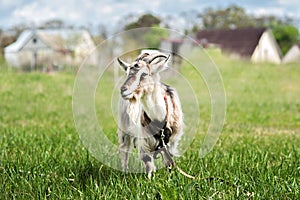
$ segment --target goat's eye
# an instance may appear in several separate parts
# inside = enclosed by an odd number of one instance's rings
[[[135,64],[134,67],[136,68],[140,68],[138,64]]]
[[[142,73],[140,77],[140,81],[144,80],[145,78],[148,74],[146,73]]]

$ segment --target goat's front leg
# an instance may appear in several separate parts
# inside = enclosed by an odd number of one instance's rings
[[[141,159],[144,163],[146,172],[149,179],[150,179],[152,175],[153,174],[151,173],[156,171],[155,163],[154,165],[154,159],[152,155],[145,153],[141,148],[140,151],[140,157]]]
[[[131,142],[131,136],[120,130],[118,130],[119,148],[120,160],[121,158],[122,166],[123,169],[126,173],[128,170],[128,164],[129,154]]]

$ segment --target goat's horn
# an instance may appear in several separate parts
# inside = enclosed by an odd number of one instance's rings
[[[152,62],[157,58],[161,57],[168,58],[167,56],[163,54],[158,54],[160,55],[157,55],[150,59],[148,63],[150,64]]]
[[[136,61],[142,60],[150,54],[148,53],[144,53],[139,56],[138,57],[137,59],[136,57]]]
[[[131,64],[127,63],[119,58],[117,58],[117,60],[121,66],[122,66],[125,71],[127,70],[127,69],[130,65]]]

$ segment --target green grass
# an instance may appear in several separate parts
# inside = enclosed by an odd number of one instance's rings
[[[75,74],[62,72],[51,75],[36,73],[24,73],[13,70],[1,64],[0,75],[0,199],[220,199],[299,199],[300,194],[300,69],[298,64],[283,65],[261,64],[253,64],[246,61],[231,60],[220,56],[218,52],[211,51],[210,54],[218,66],[223,79],[227,97],[227,113],[224,128],[217,143],[212,151],[202,159],[198,154],[210,119],[210,98],[204,83],[188,64],[184,65],[181,71],[188,78],[192,85],[196,85],[195,91],[198,99],[201,116],[200,127],[192,144],[182,158],[176,159],[177,165],[187,172],[196,176],[195,180],[188,179],[174,171],[168,174],[164,169],[158,170],[152,180],[148,180],[144,174],[125,174],[104,165],[89,154],[80,141],[73,122],[72,105],[72,93]],[[116,125],[110,113],[110,107],[102,104],[110,101],[112,82],[112,73],[108,72],[101,81],[106,85],[96,91],[100,101],[96,103],[96,111],[103,121],[103,127],[109,138],[115,142]],[[180,87],[174,78],[171,82]],[[190,113],[185,113],[187,118]]]

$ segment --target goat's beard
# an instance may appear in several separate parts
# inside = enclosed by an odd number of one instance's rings
[[[138,124],[138,123],[140,119],[140,111],[141,113],[140,105],[141,107],[140,102],[140,97],[139,99],[138,95],[134,95],[134,97],[128,101],[130,102],[128,107],[127,109],[127,113],[134,124]]]

